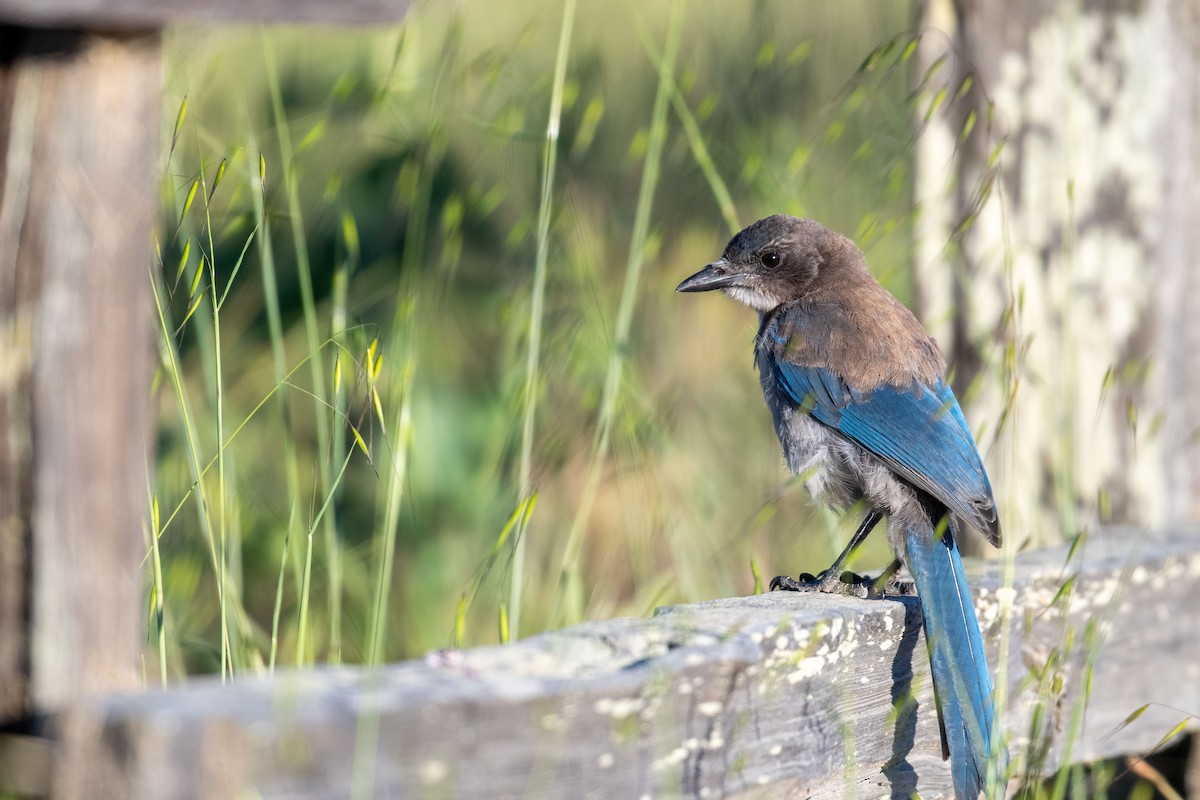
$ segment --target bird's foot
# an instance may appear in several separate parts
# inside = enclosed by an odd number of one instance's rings
[[[874,581],[870,578],[848,571],[836,573],[827,570],[818,576],[814,576],[808,573],[803,573],[796,578],[788,576],[778,576],[772,579],[769,586],[771,591],[816,592],[835,594],[864,598],[868,597]]]
[[[847,570],[838,574],[827,571],[817,576],[804,572],[796,578],[788,576],[778,576],[772,579],[769,585],[771,591],[815,592],[845,595],[860,598],[880,598],[890,596],[916,596],[915,585],[912,580],[898,577],[895,571],[887,571],[876,577],[864,576]]]

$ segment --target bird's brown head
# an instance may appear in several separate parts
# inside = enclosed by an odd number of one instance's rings
[[[757,221],[734,236],[719,259],[685,280],[676,289],[680,292],[697,292],[721,289],[734,299],[764,313],[784,303],[803,297],[837,274],[849,271],[865,271],[860,252],[849,240],[812,220],[783,215],[773,215]]]

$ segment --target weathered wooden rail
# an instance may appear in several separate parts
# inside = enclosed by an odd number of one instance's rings
[[[318,670],[222,685],[208,678],[182,688],[86,699],[59,719],[50,772],[56,796],[187,798],[258,796],[266,798],[359,796],[403,798],[757,797],[947,796],[948,774],[940,749],[917,601],[774,594],[664,608],[651,619],[623,619],[585,624],[500,647],[431,653],[426,659],[374,669]],[[1014,754],[1045,753],[1033,772],[1047,775],[1063,764],[1152,750],[1200,701],[1200,536],[1155,537],[1123,529],[1096,534],[1068,562],[1065,548],[1019,556],[1010,589],[1002,588],[998,564],[974,573],[978,608],[994,666],[1004,646],[1005,722]],[[1030,722],[1040,704],[1044,726],[1031,737]],[[1084,715],[1081,692],[1091,671],[1091,691]],[[1121,723],[1146,703],[1148,709],[1125,727]]]

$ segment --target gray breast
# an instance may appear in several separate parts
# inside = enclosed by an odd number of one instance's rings
[[[787,463],[792,473],[802,477],[808,490],[815,499],[835,508],[844,509],[864,498],[870,506],[888,513],[894,524],[889,524],[889,536],[894,552],[901,554],[905,552],[903,533],[906,524],[925,519],[923,509],[912,488],[900,479],[872,453],[799,409],[780,386],[765,359],[760,359],[760,380]]]
[[[787,393],[780,387],[766,358],[759,358],[761,384],[787,464],[792,473],[802,477],[809,492],[817,499],[834,507],[845,508],[863,496],[865,487],[862,478],[863,455],[867,455],[860,447],[797,408]]]

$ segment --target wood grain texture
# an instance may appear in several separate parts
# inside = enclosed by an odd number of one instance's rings
[[[841,597],[776,594],[665,608],[653,618],[588,623],[502,647],[440,652],[372,672],[348,669],[296,673],[224,686],[202,679],[183,689],[87,700],[63,720],[56,790],[60,797],[224,798],[245,791],[264,798],[346,797],[357,784],[365,796],[399,798],[876,797],[949,797],[948,773],[940,751],[918,605],[915,600],[860,601]],[[975,574],[979,612],[995,666],[1001,640],[1007,641],[1005,721],[1014,753],[1030,752],[1030,719],[1040,717],[1038,771],[1051,772],[1059,763],[1150,749],[1184,714],[1154,705],[1127,728],[1119,723],[1145,702],[1200,708],[1200,643],[1194,635],[1200,610],[1190,599],[1200,588],[1200,549],[1190,537],[1150,540],[1130,531],[1098,534],[1068,562],[1065,549],[1022,556],[1016,567],[1016,589],[999,591],[998,568]],[[1072,721],[1088,670],[1093,688],[1086,716]],[[1059,594],[1065,580],[1074,577],[1074,591]],[[1004,617],[1011,620],[1011,638],[1002,637]],[[1050,677],[1039,695],[1037,673]]]
[[[185,21],[305,23],[326,24],[367,24],[399,21],[403,16],[410,0],[0,0],[0,21],[31,27],[89,27],[104,30],[127,28],[154,28]]]
[[[148,273],[157,170],[160,67],[158,35],[110,36],[0,28],[5,58],[0,68],[0,156],[0,344],[3,381],[0,389],[0,557],[0,719],[54,709],[86,693],[134,684],[140,639],[141,578],[151,337]]]

